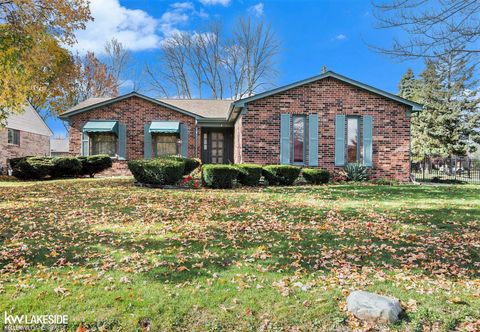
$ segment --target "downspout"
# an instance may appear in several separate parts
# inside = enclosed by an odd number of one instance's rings
[[[412,173],[412,150],[411,152],[412,146],[411,128],[412,124],[412,117],[414,114],[413,110],[410,110],[406,112],[409,119],[409,169],[408,167],[409,174],[409,178],[412,183],[416,184],[416,180],[413,174]]]
[[[198,123],[196,123],[195,130],[195,155],[197,159],[198,157]]]

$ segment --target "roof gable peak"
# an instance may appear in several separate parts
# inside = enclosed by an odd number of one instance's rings
[[[273,95],[279,93],[307,84],[330,77],[334,78],[346,83],[382,96],[387,98],[412,107],[412,111],[421,111],[422,105],[419,104],[383,90],[371,86],[349,78],[329,70],[324,73],[286,85],[245,98],[238,100],[233,103],[235,107],[243,107],[247,103]]]

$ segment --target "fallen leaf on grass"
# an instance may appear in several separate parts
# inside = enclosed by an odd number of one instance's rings
[[[68,290],[69,289],[67,289],[63,287],[60,286],[54,289],[55,294],[63,296],[68,296],[70,294]]]

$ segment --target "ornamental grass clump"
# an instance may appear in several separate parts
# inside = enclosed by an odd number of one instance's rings
[[[362,165],[359,163],[350,163],[352,164],[347,164],[344,169],[346,173],[347,180],[350,181],[359,182],[363,182],[368,180],[368,169],[366,166]]]

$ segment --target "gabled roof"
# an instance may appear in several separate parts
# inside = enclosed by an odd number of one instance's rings
[[[112,104],[134,96],[168,108],[196,118],[226,118],[232,102],[231,100],[217,100],[195,99],[190,100],[184,99],[155,99],[136,92],[132,92],[118,97],[112,97],[90,98],[74,106],[60,116],[61,119],[67,119],[68,117],[94,109]]]
[[[134,96],[171,109],[184,114],[194,117],[198,120],[207,119],[221,119],[229,121],[233,113],[244,107],[247,103],[279,93],[300,86],[326,78],[331,77],[354,86],[371,92],[411,107],[414,112],[422,110],[422,105],[417,103],[357,81],[331,71],[327,71],[326,73],[261,93],[235,101],[227,100],[187,99],[155,99],[136,92],[132,92],[118,97],[108,98],[91,98],[78,104],[67,111],[60,116],[61,119],[68,119],[68,117],[117,102]]]
[[[229,111],[231,105],[233,101],[231,100],[200,99],[158,99],[165,103],[199,115],[206,118],[223,118],[225,119]]]
[[[105,102],[114,98],[115,97],[93,97],[79,103],[68,110],[64,113],[61,115],[86,108],[90,106]]]
[[[331,77],[357,87],[371,92],[406,105],[412,107],[412,111],[422,111],[422,105],[390,93],[349,78],[331,71],[328,71],[320,75],[318,75],[271,90],[238,100],[233,103],[234,107],[244,107],[248,103],[263,98],[297,87],[323,79]]]
[[[190,116],[197,118],[201,116],[187,111],[153,98],[144,95],[137,92],[132,92],[121,96],[110,98],[92,98],[78,104],[59,116],[60,119],[68,119],[68,117],[88,111],[94,109],[112,104],[123,100],[132,97],[137,97],[151,102],[156,104]]]
[[[6,127],[9,128],[23,131],[37,134],[47,136],[54,135],[50,129],[43,119],[33,107],[30,103],[26,103],[24,107],[22,112],[9,114],[6,120]]]

